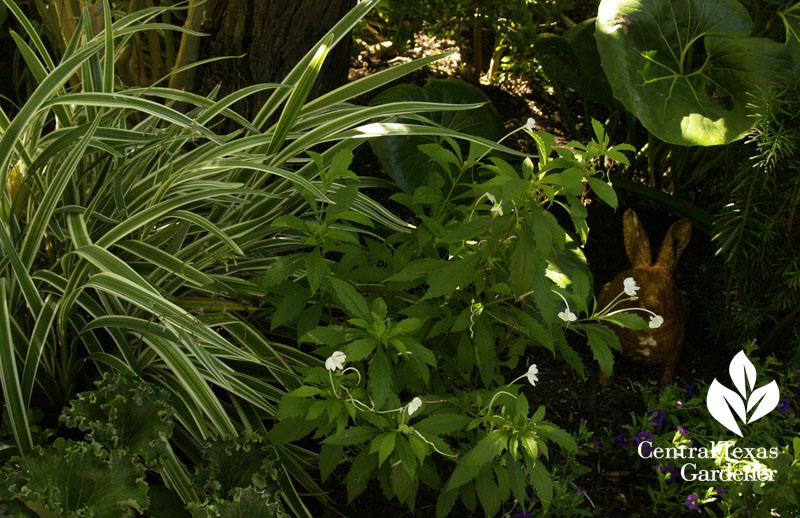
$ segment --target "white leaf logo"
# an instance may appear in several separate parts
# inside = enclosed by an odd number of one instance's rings
[[[729,367],[729,374],[736,388],[744,399],[746,396],[746,380],[752,392],[755,383],[756,375],[756,371],[755,367],[750,361],[742,349],[732,360]]]
[[[747,422],[751,423],[764,416],[776,408],[779,402],[779,391],[777,383],[774,379],[772,382],[753,391],[748,401],[747,412],[754,408],[756,409]]]
[[[746,416],[745,406],[742,398],[735,392],[729,389],[714,379],[707,395],[707,405],[710,413],[718,422],[734,433],[741,437],[742,434],[735,418],[731,411],[731,407],[743,422]]]
[[[718,422],[737,435],[743,437],[737,419],[747,424],[754,422],[775,409],[779,402],[779,389],[775,380],[754,390],[756,379],[756,369],[747,357],[744,351],[740,351],[732,360],[729,367],[730,376],[738,393],[726,387],[714,379],[708,391],[707,398],[707,406],[710,413]],[[746,414],[754,410],[748,419]]]

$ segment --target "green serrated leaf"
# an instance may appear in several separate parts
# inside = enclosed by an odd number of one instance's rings
[[[448,265],[441,268],[427,275],[427,281],[430,287],[421,300],[450,295],[459,288],[466,288],[471,281],[480,258],[476,253],[475,255],[471,255],[464,259],[454,259],[450,261]]]
[[[364,426],[356,426],[341,431],[333,435],[322,441],[325,444],[330,444],[344,446],[350,446],[364,444],[374,437],[379,432],[376,428]]]
[[[371,318],[367,303],[363,296],[348,282],[331,276],[329,280],[337,297],[351,315],[355,316],[369,322]]]
[[[319,250],[315,249],[307,255],[305,260],[306,274],[311,291],[310,295],[313,296],[319,288],[324,278],[329,274],[329,270]]]
[[[619,340],[612,330],[600,324],[582,324],[579,329],[586,333],[588,344],[590,346],[594,358],[598,363],[605,374],[611,375],[613,367],[613,356],[612,349],[621,350]]]
[[[391,366],[386,354],[382,351],[375,353],[375,354],[370,362],[368,374],[369,380],[369,387],[371,394],[376,406],[380,408],[393,394],[392,387],[393,380]]]

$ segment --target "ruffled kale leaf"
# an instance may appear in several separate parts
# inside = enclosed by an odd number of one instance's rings
[[[278,498],[269,492],[256,490],[252,486],[244,489],[239,488],[234,491],[229,500],[221,501],[212,504],[208,503],[199,505],[192,504],[188,505],[193,518],[249,518],[254,516],[269,518],[289,518]]]
[[[202,453],[204,462],[200,463],[194,478],[194,484],[203,502],[199,504],[190,504],[189,508],[194,517],[222,517],[257,516],[283,518],[289,518],[280,502],[280,490],[274,465],[277,459],[274,447],[258,434],[249,434],[244,437],[211,443]]]
[[[144,468],[130,456],[121,451],[108,452],[98,444],[70,441],[60,438],[50,446],[36,446],[29,455],[13,458],[0,475],[5,479],[0,492],[0,498],[8,499],[17,504],[22,503],[41,518],[120,518],[136,516],[148,507],[147,486],[144,480]]]
[[[153,468],[172,434],[174,424],[171,418],[175,411],[168,402],[168,394],[163,390],[140,379],[116,373],[107,374],[97,384],[97,390],[80,393],[62,413],[62,420],[70,427],[76,427],[85,432],[88,440],[96,442],[111,450],[124,449],[134,455],[142,457],[146,466]]]

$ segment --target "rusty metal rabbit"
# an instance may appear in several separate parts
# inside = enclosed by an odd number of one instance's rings
[[[619,301],[614,309],[638,307],[661,317],[663,321],[654,316],[648,328],[640,330],[627,329],[613,324],[609,324],[620,340],[623,356],[645,364],[663,364],[661,380],[662,385],[672,381],[683,343],[685,332],[686,308],[684,297],[676,285],[673,277],[678,259],[690,240],[691,234],[691,222],[687,219],[677,221],[668,229],[655,263],[653,265],[649,239],[639,218],[632,209],[627,209],[623,217],[623,230],[625,250],[633,268],[617,274],[614,279],[603,287],[598,297],[598,308],[604,308],[623,292],[629,299],[632,294],[638,299]]]

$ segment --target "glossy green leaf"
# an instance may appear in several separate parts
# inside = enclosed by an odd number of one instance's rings
[[[685,145],[710,145],[725,144],[742,138],[752,127],[752,95],[767,91],[791,69],[786,46],[768,39],[751,37],[752,21],[746,9],[737,0],[693,0],[681,1],[643,0],[603,0],[600,5],[595,35],[603,66],[615,95],[655,136],[667,142]]]

